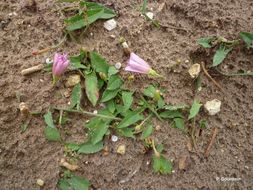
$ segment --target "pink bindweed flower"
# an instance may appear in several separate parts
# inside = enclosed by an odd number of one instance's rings
[[[62,54],[56,53],[54,56],[53,64],[53,68],[52,71],[54,76],[58,76],[58,77],[64,73],[64,72],[67,68],[70,62],[69,62],[67,54]]]
[[[147,74],[151,76],[158,76],[160,75],[155,72],[157,71],[155,71],[150,67],[148,63],[141,58],[139,56],[132,52],[130,55],[130,57],[127,62],[127,67],[126,65],[125,71],[135,72],[138,73]]]
[[[70,62],[68,59],[68,55],[67,54],[63,54],[55,53],[53,63],[52,74],[53,72],[53,83],[57,82],[58,81],[60,77],[64,72],[67,68]]]

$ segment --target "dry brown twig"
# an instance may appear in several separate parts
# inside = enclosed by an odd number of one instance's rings
[[[205,63],[203,62],[201,62],[201,65],[203,70],[205,74],[218,88],[223,92],[224,92],[224,91],[220,84],[214,80],[208,72],[205,67]]]
[[[214,128],[212,134],[210,141],[206,150],[204,154],[205,157],[208,157],[212,146],[214,144],[215,138],[216,137],[218,132],[218,128]]]

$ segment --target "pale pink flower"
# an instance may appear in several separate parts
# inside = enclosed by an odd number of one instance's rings
[[[125,71],[127,71],[139,73],[146,74],[153,76],[158,76],[158,74],[150,67],[148,63],[141,58],[139,56],[132,52],[130,55],[130,57],[127,62],[127,67],[126,65]]]
[[[66,54],[62,54],[56,53],[54,56],[53,65],[52,72],[55,77],[58,77],[62,75],[67,68],[70,62],[68,59],[68,55]]]

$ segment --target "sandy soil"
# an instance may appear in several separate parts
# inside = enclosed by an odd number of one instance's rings
[[[219,75],[214,71],[210,70],[211,75],[224,87],[224,93],[214,86],[212,82],[203,75],[203,90],[196,96],[203,102],[216,98],[222,101],[221,112],[215,116],[209,116],[202,111],[201,117],[207,119],[209,124],[207,129],[203,131],[197,142],[197,151],[189,152],[186,145],[189,140],[188,136],[180,131],[170,127],[168,123],[159,123],[162,127],[155,135],[157,139],[165,145],[166,157],[173,159],[175,173],[165,176],[154,174],[149,163],[152,155],[142,153],[143,148],[140,142],[122,138],[116,143],[105,139],[111,153],[107,156],[103,156],[101,152],[93,155],[80,155],[77,164],[82,168],[76,173],[90,180],[93,184],[92,188],[106,190],[133,189],[137,190],[200,189],[235,189],[250,190],[253,186],[253,116],[253,86],[252,77],[227,77]],[[62,37],[63,21],[64,17],[58,11],[62,6],[51,0],[36,0],[36,7],[30,6],[29,1],[0,0],[0,21],[5,21],[0,26],[0,133],[0,179],[1,189],[5,190],[24,189],[40,189],[36,183],[37,178],[45,180],[44,190],[56,189],[60,171],[59,161],[63,156],[64,152],[63,147],[60,143],[49,143],[45,138],[43,132],[44,124],[42,116],[34,117],[28,130],[21,134],[22,118],[18,110],[18,103],[17,95],[35,111],[45,111],[52,104],[66,104],[70,99],[58,97],[67,89],[61,83],[56,89],[51,86],[51,74],[40,72],[27,77],[21,76],[20,71],[25,68],[44,62],[47,57],[52,57],[53,51],[37,56],[32,56],[31,51],[46,47],[56,42]],[[103,27],[103,22],[98,22],[89,28],[80,45],[69,41],[57,50],[77,54],[80,47],[97,50],[101,54],[112,64],[118,62],[125,63],[125,58],[119,48],[117,39],[110,38],[113,33],[117,38],[124,35],[133,50],[146,60],[157,70],[167,78],[159,83],[167,89],[166,100],[172,104],[183,103],[191,103],[195,95],[195,88],[194,84],[187,75],[187,68],[195,61],[204,61],[210,65],[213,52],[206,52],[200,49],[196,43],[196,39],[210,35],[220,35],[230,39],[237,38],[240,31],[252,31],[253,21],[253,0],[190,0],[150,1],[147,7],[155,13],[155,17],[168,28],[156,28],[139,15],[138,8],[142,1],[128,1],[105,0],[99,1],[115,9],[118,14],[117,20],[118,28],[108,33]],[[224,71],[232,72],[253,70],[253,52],[239,46],[230,54],[221,67]],[[66,126],[72,134],[65,139],[80,141],[84,140],[83,122],[88,118],[72,115],[72,122]],[[208,158],[204,158],[203,153],[207,146],[212,130],[215,126],[219,129],[218,135]],[[177,165],[179,159],[182,155],[186,155],[188,165],[186,171],[179,171]],[[126,154],[122,156],[116,155],[116,147],[120,144],[126,144],[127,148]],[[144,77],[137,77],[136,87],[144,88],[148,79]],[[138,172],[126,183],[119,182],[138,168]],[[235,182],[217,180],[222,177],[241,178]],[[169,69],[178,58],[184,62],[174,69]],[[159,7],[164,1],[165,5],[161,11]],[[18,14],[10,16],[14,11]]]

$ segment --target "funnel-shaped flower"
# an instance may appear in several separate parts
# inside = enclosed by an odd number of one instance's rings
[[[153,76],[159,76],[149,65],[149,64],[137,55],[136,54],[132,52],[130,55],[130,57],[128,61],[126,62],[128,63],[125,69],[125,71],[135,72],[138,73],[147,74]]]
[[[67,68],[70,62],[69,62],[67,54],[62,54],[56,53],[54,57],[53,64],[52,72],[55,77],[60,77],[64,72]]]

